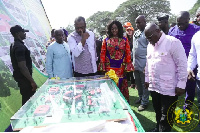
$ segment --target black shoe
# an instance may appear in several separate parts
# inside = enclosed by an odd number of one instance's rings
[[[136,102],[135,100],[135,104],[141,104],[141,100],[143,99],[138,99]]]
[[[158,128],[156,127],[153,129],[152,129],[149,131],[147,132],[159,132]]]

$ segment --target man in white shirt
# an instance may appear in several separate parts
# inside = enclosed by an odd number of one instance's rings
[[[95,75],[97,71],[97,67],[96,63],[97,59],[96,52],[96,41],[94,33],[92,31],[86,30],[86,27],[85,18],[80,16],[76,18],[74,22],[75,30],[75,31],[70,34],[68,38],[68,42],[70,49],[72,53],[72,57],[74,68],[74,76],[77,77],[93,76]]]
[[[196,65],[198,65],[197,72],[196,80],[197,89],[197,93],[198,107],[200,110],[200,65],[199,67],[200,63],[200,38],[199,40],[200,35],[200,31],[196,32],[192,38],[191,43],[191,48],[189,53],[187,65],[188,65],[187,69],[188,73],[188,79],[193,80],[195,81],[195,75],[193,71],[196,67]],[[200,122],[199,124],[199,129],[200,127]]]

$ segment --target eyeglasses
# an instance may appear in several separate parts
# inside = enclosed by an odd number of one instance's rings
[[[146,39],[151,39],[154,34],[153,32],[150,36],[146,37]]]
[[[147,40],[151,39],[154,34],[154,32],[157,30],[154,30],[150,36],[146,37],[146,39],[149,39]]]

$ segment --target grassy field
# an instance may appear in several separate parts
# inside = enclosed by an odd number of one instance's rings
[[[156,126],[156,119],[154,110],[152,104],[152,100],[151,95],[149,99],[149,104],[147,109],[143,111],[139,112],[138,109],[139,104],[135,104],[135,102],[138,98],[138,94],[137,90],[133,88],[129,88],[130,102],[130,104],[131,108],[140,122],[146,132],[150,131],[152,129]],[[198,129],[198,125],[196,128],[191,131],[193,132],[197,132],[199,131]],[[195,99],[194,104],[198,106],[196,96]],[[178,100],[183,99],[184,99],[185,96],[182,96],[178,98],[180,99]],[[174,126],[174,128],[178,129],[178,131],[182,130],[178,128]],[[176,130],[174,129],[171,130],[174,132],[176,132]],[[195,115],[197,115],[196,113]],[[198,121],[197,119],[196,121]]]
[[[15,90],[14,88],[9,88],[10,90],[10,94],[11,92],[10,96],[4,97],[0,97],[0,101],[1,105],[0,110],[0,132],[2,132],[8,127],[10,123],[10,118],[18,111],[21,106],[21,104],[22,98],[20,93],[19,90]],[[39,88],[44,82],[45,82],[47,78],[43,76],[35,69],[33,69],[33,77],[35,80]]]

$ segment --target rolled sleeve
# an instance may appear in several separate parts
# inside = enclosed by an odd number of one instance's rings
[[[81,42],[79,43],[78,44],[72,36],[69,36],[68,39],[68,43],[71,51],[74,56],[77,57],[81,54],[84,49]]]
[[[180,81],[177,83],[177,87],[183,89],[185,89],[186,85],[186,82],[184,81]]]
[[[187,65],[188,65],[187,70],[187,71],[194,70],[195,66],[196,68],[197,62],[197,55],[194,41],[195,37],[194,39],[195,35],[192,39],[191,44],[191,48],[189,53]]]
[[[80,50],[82,52],[84,49],[81,42],[79,43],[78,43],[77,47],[79,52]]]
[[[149,83],[149,79],[148,68],[148,63],[146,61],[145,74],[145,82]]]

